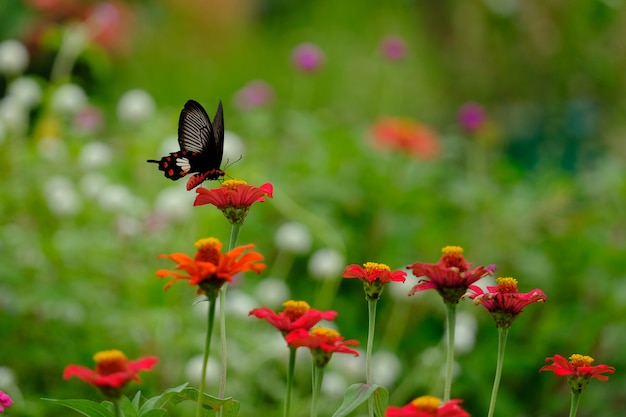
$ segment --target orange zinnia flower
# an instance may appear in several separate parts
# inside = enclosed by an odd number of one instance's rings
[[[96,363],[95,370],[83,366],[75,365],[70,365],[65,368],[63,378],[68,379],[73,376],[75,376],[97,387],[109,398],[116,399],[121,396],[123,387],[132,380],[139,382],[138,372],[142,370],[149,370],[158,362],[158,358],[154,357],[147,357],[132,361],[128,360],[122,351],[116,350],[109,350],[96,353],[93,358]]]
[[[265,264],[258,262],[263,259],[262,255],[256,252],[244,252],[255,247],[251,244],[237,247],[226,253],[221,253],[222,245],[215,237],[198,240],[195,245],[198,249],[193,259],[184,253],[176,253],[169,255],[159,255],[159,258],[165,258],[173,260],[177,265],[176,270],[183,270],[186,274],[168,270],[160,270],[155,274],[159,277],[174,276],[164,287],[165,291],[175,282],[182,279],[188,280],[191,286],[199,285],[198,293],[204,292],[210,298],[216,295],[220,287],[226,282],[231,282],[235,274],[247,271],[253,271],[259,273],[265,269]]]
[[[250,311],[249,315],[253,315],[260,319],[264,319],[273,326],[279,330],[285,335],[293,330],[301,328],[307,330],[322,320],[332,320],[337,316],[337,312],[331,310],[322,312],[311,308],[305,301],[297,301],[289,300],[282,304],[286,308],[281,312],[277,313],[266,307],[256,308]]]
[[[388,117],[380,120],[371,128],[374,143],[382,148],[405,151],[408,155],[417,158],[427,160],[433,159],[439,156],[440,152],[440,145],[436,134],[429,128],[418,122],[408,118],[402,118]]]
[[[263,202],[265,197],[272,198],[273,188],[272,183],[266,183],[258,187],[248,185],[244,180],[226,180],[221,187],[212,189],[198,188],[194,206],[209,204],[213,205],[222,211],[226,218],[232,223],[243,223],[251,205],[257,202]]]

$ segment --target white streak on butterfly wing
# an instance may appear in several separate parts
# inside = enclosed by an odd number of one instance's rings
[[[214,135],[212,126],[209,118],[205,110],[200,104],[193,100],[188,100],[182,111],[179,119],[178,134],[178,140],[181,150],[203,154],[210,148],[213,141],[212,139]]]

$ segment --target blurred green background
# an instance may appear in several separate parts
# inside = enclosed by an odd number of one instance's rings
[[[618,369],[608,382],[593,381],[584,392],[577,416],[614,417],[625,409],[626,202],[626,43],[626,11],[621,0],[584,0],[529,2],[515,0],[423,1],[360,1],[214,0],[99,2],[72,0],[1,1],[0,6],[0,151],[0,387],[16,400],[8,416],[66,416],[69,412],[40,398],[101,398],[99,393],[79,380],[62,381],[63,367],[72,363],[91,366],[94,352],[119,347],[131,358],[155,354],[161,360],[153,372],[143,374],[142,393],[149,397],[189,380],[197,387],[198,361],[204,341],[204,303],[194,303],[194,289],[180,282],[165,293],[154,271],[173,266],[157,257],[158,253],[193,252],[193,241],[212,235],[227,243],[231,228],[214,207],[191,207],[195,193],[185,191],[184,181],[171,182],[146,161],[176,150],[177,115],[188,98],[198,100],[212,117],[220,99],[224,102],[227,134],[225,164],[229,176],[257,185],[270,181],[275,187],[274,199],[252,207],[238,243],[255,243],[269,265],[264,274],[240,277],[227,293],[230,364],[227,393],[242,401],[240,415],[280,415],[288,352],[280,335],[266,323],[247,317],[248,311],[263,304],[279,310],[286,299],[306,299],[314,308],[338,310],[336,325],[345,337],[366,341],[366,306],[360,283],[339,278],[347,263],[381,262],[398,269],[415,262],[436,262],[444,245],[461,245],[474,265],[498,264],[497,275],[517,277],[522,293],[540,287],[548,296],[546,305],[530,305],[510,329],[496,416],[565,416],[570,402],[566,380],[538,372],[547,356],[582,353]],[[410,276],[406,285],[391,285],[379,303],[374,380],[390,389],[392,405],[402,405],[419,395],[442,395],[444,305],[434,292],[405,297],[417,278]],[[497,332],[489,314],[467,301],[460,303],[456,377],[451,391],[474,417],[487,413],[496,360]],[[333,415],[346,386],[364,380],[362,360],[336,354],[327,373],[321,415]],[[375,141],[375,128],[385,116],[403,118],[423,130],[413,138],[432,152],[411,152]],[[308,352],[300,353],[293,416],[307,416],[310,387]],[[292,62],[293,50],[303,43],[316,44],[323,57],[319,67],[307,73]],[[387,56],[381,45],[392,39],[400,54]],[[182,417],[193,405],[180,404],[170,414]],[[467,125],[467,103],[472,103],[475,124]],[[217,393],[215,370],[206,391]]]

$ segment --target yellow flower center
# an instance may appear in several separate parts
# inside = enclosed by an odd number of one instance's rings
[[[441,404],[440,400],[433,396],[422,396],[413,400],[411,403],[417,410],[423,411],[429,414],[436,415],[438,409]]]
[[[574,354],[569,357],[569,363],[575,367],[577,367],[590,366],[591,364],[594,360],[593,358],[589,356],[585,356],[578,354]]]
[[[465,271],[465,267],[466,269],[465,260],[463,254],[464,251],[462,247],[458,246],[447,246],[442,249],[443,255],[440,262],[444,263],[446,267],[455,267]]]
[[[93,358],[96,363],[96,372],[101,375],[107,375],[122,371],[126,369],[127,358],[124,353],[119,350],[108,350],[106,351],[101,351],[96,353]]]
[[[231,179],[233,180],[227,180],[222,183],[222,188],[227,188],[233,190],[237,189],[238,187],[243,185],[247,185],[247,182],[243,180]]]
[[[517,293],[518,291],[517,284],[517,280],[511,277],[500,277],[496,279],[497,283],[498,289],[501,293]]]
[[[195,245],[198,249],[195,256],[195,261],[208,262],[212,263],[216,265],[219,263],[220,253],[222,246],[221,242],[215,238],[205,238],[197,241]]]
[[[447,246],[442,249],[442,253],[445,255],[453,255],[462,256],[464,250],[462,247],[458,246]],[[425,397],[421,397],[419,398],[423,398]]]
[[[335,339],[339,337],[340,337],[340,335],[336,330],[320,326],[319,326],[312,329],[311,332],[312,333],[316,335],[321,335],[326,337],[330,339]]]
[[[296,320],[305,314],[311,307],[307,302],[303,301],[298,301],[290,300],[283,303],[283,305],[285,308],[283,312],[289,319],[293,321]]]
[[[364,264],[364,266],[369,274],[375,271],[390,271],[390,267],[388,265],[384,264],[376,263],[372,262],[368,262]]]

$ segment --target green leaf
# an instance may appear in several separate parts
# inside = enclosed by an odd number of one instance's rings
[[[86,416],[91,417],[113,417],[113,412],[104,405],[99,403],[88,400],[80,399],[59,400],[55,399],[44,399],[44,400],[53,402],[60,405],[74,410]]]
[[[137,392],[133,398],[132,401],[133,405],[136,410],[139,410],[141,397],[141,391],[137,391]]]
[[[174,405],[187,400],[197,402],[199,390],[195,388],[187,387],[187,383],[167,390],[161,395],[148,399],[141,408],[139,413],[139,417],[145,417],[153,410],[162,410],[166,403],[171,403]],[[240,403],[232,398],[220,399],[203,393],[202,402],[205,409],[213,411],[221,407],[223,410],[222,417],[235,417],[239,411]]]
[[[371,397],[373,398],[374,413],[376,416],[383,417],[387,406],[389,394],[385,388],[374,384],[370,385],[364,384],[354,384],[347,388],[344,395],[344,399],[342,404],[339,408],[333,415],[333,417],[345,417],[353,411],[360,405],[366,401]]]
[[[178,398],[181,394],[188,384],[186,383],[179,386],[168,389],[162,394],[158,396],[153,397],[147,400],[142,406],[139,411],[139,416],[143,417],[146,413],[154,409],[162,409],[168,402],[172,401],[174,405],[175,405],[184,400],[186,398],[180,399]]]
[[[168,415],[168,411],[166,409],[160,408],[157,408],[149,410],[144,414],[142,414],[142,417],[164,417]]]
[[[138,417],[138,411],[135,407],[133,403],[126,396],[122,396],[118,401],[118,404],[120,408],[121,416],[122,417]]]

